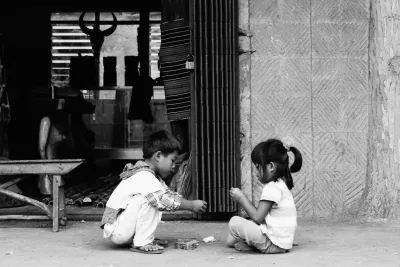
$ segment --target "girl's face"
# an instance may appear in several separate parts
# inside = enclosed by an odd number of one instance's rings
[[[275,164],[271,162],[272,163],[267,164],[265,170],[266,172],[264,177],[264,171],[261,165],[262,164],[255,164],[257,171],[257,179],[262,183],[266,183],[266,181],[269,181],[272,177],[275,165]]]

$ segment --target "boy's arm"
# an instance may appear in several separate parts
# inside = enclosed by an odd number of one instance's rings
[[[174,211],[178,209],[181,205],[181,198],[179,195],[171,194],[164,190],[160,190],[148,194],[144,197],[148,200],[149,204],[161,211]]]
[[[182,197],[183,197],[183,196],[176,192],[171,190],[162,179],[160,182],[165,189],[168,194],[175,195]]]
[[[166,211],[185,210],[190,210],[197,213],[200,212],[204,212],[207,206],[206,202],[199,200],[187,200],[178,194],[176,193],[171,194],[167,191],[160,190],[146,195],[145,197],[151,205],[161,211],[168,210]]]
[[[205,212],[206,208],[207,208],[207,204],[205,201],[199,200],[186,200],[186,199],[182,197],[181,200],[181,204],[179,208],[179,210],[188,210],[192,211],[196,213]]]

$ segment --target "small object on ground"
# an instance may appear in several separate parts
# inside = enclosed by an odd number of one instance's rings
[[[13,255],[13,251],[9,251],[4,254],[8,255]]]
[[[83,220],[80,221],[83,223],[85,223],[85,221]]]
[[[175,248],[179,249],[192,250],[198,247],[199,246],[199,242],[195,239],[191,238],[187,239],[178,239],[176,243],[175,241]]]
[[[155,238],[154,241],[155,244],[162,246],[165,248],[168,247],[168,241],[166,240],[162,240],[158,238]]]
[[[293,246],[298,246],[300,244],[298,243],[293,243]]]
[[[60,219],[59,224],[62,226],[66,226],[67,222],[67,218],[64,216],[63,215]]]
[[[232,256],[230,256],[229,259],[234,259],[234,257]]]
[[[210,236],[205,238],[202,240],[206,243],[214,242],[217,240],[212,236]]]

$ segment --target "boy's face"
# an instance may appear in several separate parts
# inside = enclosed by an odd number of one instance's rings
[[[163,155],[161,152],[157,152],[156,159],[156,166],[158,174],[163,178],[165,178],[169,176],[173,171],[175,167],[175,162],[178,156],[178,152],[176,151],[172,153],[167,155]]]

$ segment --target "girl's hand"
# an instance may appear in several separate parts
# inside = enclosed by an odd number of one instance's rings
[[[238,188],[231,188],[230,193],[230,195],[235,202],[239,202],[245,197],[242,191]]]

